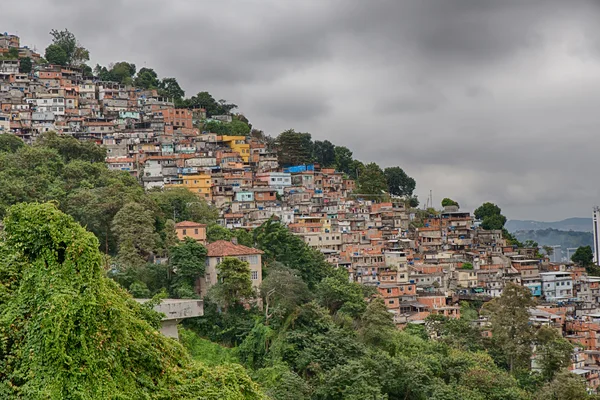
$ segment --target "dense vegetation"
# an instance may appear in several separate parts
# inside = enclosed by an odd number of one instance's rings
[[[182,346],[158,333],[159,315],[146,306],[141,306],[103,274],[103,261],[96,238],[50,203],[42,204],[20,204],[6,210],[2,240],[0,244],[0,392],[1,398],[44,399],[259,399],[264,397],[240,366],[207,366],[193,362]]]
[[[126,172],[109,171],[104,162],[105,150],[91,142],[82,142],[70,137],[60,137],[53,133],[46,133],[32,146],[27,146],[19,139],[12,135],[0,135],[0,217],[4,216],[10,206],[22,202],[54,202],[60,210],[68,214],[97,236],[101,251],[105,254],[104,264],[111,267],[110,274],[129,290],[133,284],[136,291],[150,296],[167,287],[171,295],[178,297],[177,292],[185,289],[185,283],[169,272],[169,265],[152,263],[156,257],[168,255],[170,250],[175,250],[177,242],[174,231],[174,223],[185,220],[214,224],[218,216],[217,210],[186,189],[158,190],[146,192],[135,178]]]

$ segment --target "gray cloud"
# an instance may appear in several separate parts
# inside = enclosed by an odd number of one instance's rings
[[[516,0],[375,1],[346,0],[291,2],[256,0],[224,0],[217,2],[134,0],[77,1],[71,0],[20,0],[0,12],[1,29],[20,34],[23,42],[42,49],[50,42],[49,29],[69,27],[91,52],[93,64],[126,60],[156,69],[160,76],[176,76],[189,96],[203,89],[238,104],[255,126],[273,135],[289,127],[311,132],[316,139],[327,139],[352,149],[356,157],[386,166],[399,165],[416,178],[420,197],[425,198],[431,189],[438,200],[449,195],[470,209],[485,201],[497,202],[509,217],[551,219],[588,215],[592,205],[600,202],[600,188],[595,184],[599,167],[596,109],[600,98],[600,29],[597,25],[600,8],[595,1],[534,0],[525,2]]]

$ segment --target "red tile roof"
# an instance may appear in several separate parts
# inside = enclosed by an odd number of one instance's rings
[[[229,241],[220,240],[215,242],[214,242],[207,245],[208,255],[210,257],[220,257],[237,256],[259,254],[263,254],[263,252],[257,249],[252,248],[241,245],[237,245]]]
[[[205,226],[207,225],[198,223],[191,221],[181,221],[183,222],[176,223],[175,226],[176,228],[180,228],[203,227],[207,227]]]

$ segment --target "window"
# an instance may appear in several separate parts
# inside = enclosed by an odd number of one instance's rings
[[[254,280],[258,280],[258,271],[251,271],[251,279]]]
[[[198,228],[194,229],[194,234],[197,235],[198,235],[198,229],[196,229]]]
[[[392,289],[388,288],[387,291],[388,294],[391,294],[392,293]]]
[[[393,300],[389,300],[389,304],[395,304],[395,301]]]
[[[187,230],[185,229],[183,229],[183,235],[186,235],[187,234]]]

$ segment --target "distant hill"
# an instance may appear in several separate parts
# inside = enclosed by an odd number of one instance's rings
[[[567,255],[567,248],[576,248],[582,246],[593,246],[593,235],[591,232],[567,231],[549,228],[551,229],[519,231],[513,232],[519,241],[523,242],[529,239],[537,242],[540,247],[545,245],[550,246],[560,245],[562,249],[558,250],[563,254],[560,255],[557,253],[556,261],[566,259]],[[571,250],[571,255],[574,253]]]
[[[592,232],[592,218],[575,217],[562,220],[563,221],[549,222],[545,222],[529,220],[509,220],[506,224],[506,228],[509,232],[513,233],[517,231],[534,231],[548,229],[554,229],[562,231]]]

